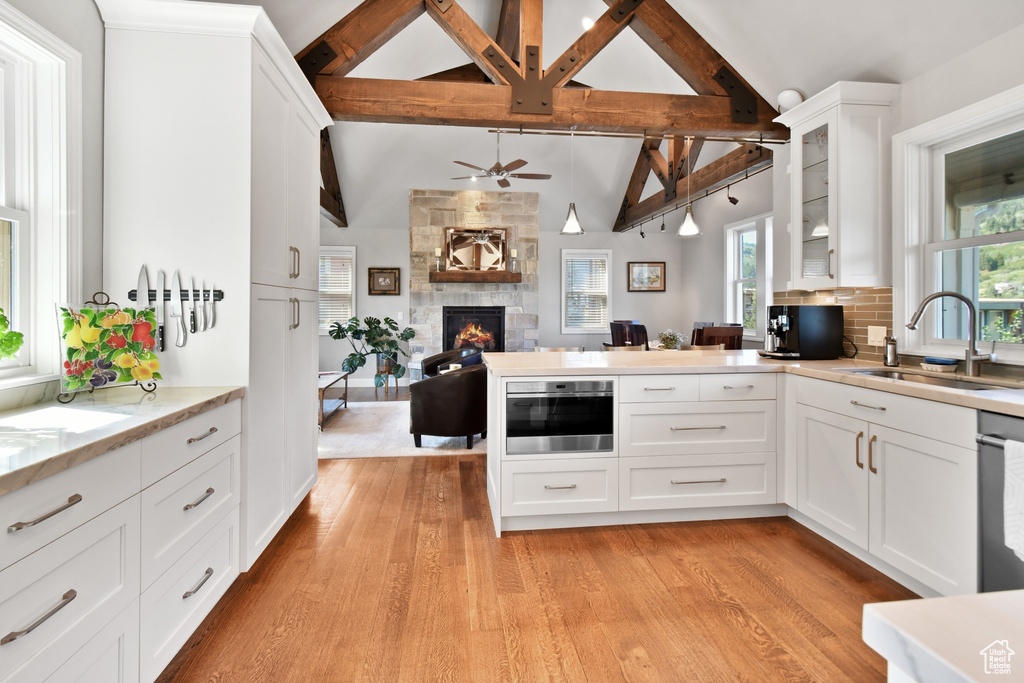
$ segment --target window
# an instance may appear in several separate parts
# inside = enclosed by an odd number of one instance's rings
[[[319,262],[319,329],[325,334],[333,322],[343,322],[356,315],[355,310],[355,247],[321,247]]]
[[[767,308],[770,302],[771,272],[771,240],[772,218],[768,213],[748,220],[726,226],[726,315],[729,322],[742,322],[745,338],[764,338]]]
[[[610,290],[611,250],[582,249],[576,250],[562,249],[562,333],[605,334],[609,331],[608,314],[611,302]]]
[[[946,290],[961,293],[973,302],[977,312],[978,340],[994,342],[979,350],[984,353],[995,349],[1002,359],[1024,361],[1024,88],[1017,88],[894,137],[894,327],[899,330],[929,293]],[[942,298],[929,305],[916,331],[905,330],[906,350],[921,354],[962,356],[969,329],[967,307],[954,298]]]
[[[15,330],[23,333],[25,342],[16,358],[0,362],[0,389],[54,379],[59,369],[58,335],[54,303],[81,301],[80,271],[82,159],[81,55],[6,3],[0,1],[0,303]]]

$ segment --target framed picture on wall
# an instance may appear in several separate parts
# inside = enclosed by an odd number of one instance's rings
[[[628,291],[665,292],[665,262],[627,262],[628,273],[627,277]]]
[[[368,294],[373,295],[400,295],[399,283],[400,275],[400,268],[369,268],[369,281]]]

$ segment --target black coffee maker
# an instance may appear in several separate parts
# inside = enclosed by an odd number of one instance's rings
[[[782,359],[827,360],[840,358],[843,354],[843,307],[839,305],[820,306],[814,305],[774,305],[768,307],[767,326],[764,351],[759,352],[762,356]]]

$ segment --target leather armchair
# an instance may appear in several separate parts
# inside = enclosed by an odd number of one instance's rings
[[[487,426],[487,370],[483,364],[478,363],[445,374],[427,378],[409,385],[410,397],[410,431],[413,435],[416,448],[421,446],[421,435],[456,437],[465,436],[467,449],[472,448],[474,434],[480,434],[485,439]]]
[[[424,359],[422,362],[422,374],[424,378],[431,377],[438,375],[439,370],[445,369],[452,363],[462,364],[464,366],[479,364],[482,358],[480,349],[470,348],[462,348],[443,352]]]

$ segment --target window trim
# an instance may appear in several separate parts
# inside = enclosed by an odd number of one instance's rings
[[[352,316],[358,316],[357,299],[358,292],[357,263],[357,248],[354,246],[321,246],[319,249],[319,256],[342,256],[347,254],[351,254],[352,262],[352,289],[351,293],[352,301]],[[320,336],[328,335],[328,328],[319,327],[319,313],[318,311],[318,328]],[[322,289],[318,287],[318,294],[322,297]]]
[[[17,159],[12,196],[6,197],[6,206],[28,213],[30,225],[31,266],[30,321],[19,331],[24,332],[30,365],[0,370],[0,390],[58,379],[59,375],[59,337],[54,306],[57,302],[81,302],[82,278],[81,244],[82,239],[83,135],[82,57],[80,53],[12,6],[0,0],[0,51],[15,63],[19,76],[15,142]]]
[[[591,335],[606,335],[610,332],[606,324],[602,329],[592,328],[569,327],[566,323],[566,265],[568,259],[577,256],[592,257],[601,256],[605,259],[606,267],[606,318],[610,322],[612,307],[612,249],[562,248],[561,252],[560,285],[560,324],[561,334],[566,335],[586,334]]]
[[[738,265],[738,253],[739,235],[753,230],[757,235],[757,275],[755,287],[759,302],[756,310],[757,328],[752,332],[744,328],[743,338],[752,341],[763,341],[765,334],[767,315],[767,307],[773,303],[773,277],[772,266],[773,262],[772,241],[773,215],[770,211],[724,226],[725,252],[725,276],[724,280],[726,311],[727,320],[742,320],[742,311],[736,311],[733,288],[739,280],[735,275]]]
[[[917,355],[962,356],[966,348],[966,341],[931,338],[936,325],[935,304],[930,305],[916,330],[905,329],[905,324],[927,294],[935,291],[933,258],[937,235],[942,235],[944,165],[936,153],[950,151],[1024,128],[1024,85],[1009,90],[895,135],[893,143],[893,328],[903,334],[903,351]],[[993,346],[1001,359],[1024,364],[1024,349],[1020,344],[997,343]],[[955,248],[954,240],[949,240],[944,247]],[[991,342],[986,342],[980,352],[986,352]]]

